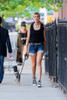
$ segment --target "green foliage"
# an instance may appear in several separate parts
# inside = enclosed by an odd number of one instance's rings
[[[19,31],[19,24],[17,23],[15,24],[16,30],[17,31]]]
[[[61,0],[57,1],[59,0],[0,0],[0,15],[4,15],[4,19],[5,18],[9,16],[11,16],[15,17],[15,15],[23,17],[26,16],[27,17],[31,17],[31,13],[35,12],[36,10],[37,12],[40,7],[44,8],[44,7],[48,10],[54,9],[52,10],[58,11],[58,9],[62,7],[62,3]]]

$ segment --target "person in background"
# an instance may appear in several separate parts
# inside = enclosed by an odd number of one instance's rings
[[[9,52],[8,56],[10,57],[12,56],[12,50],[9,36],[8,31],[8,30],[2,27],[2,18],[0,16],[0,84],[2,82],[4,74],[4,68],[3,63],[4,65],[4,57],[6,57],[7,55],[7,49],[8,47],[8,52]]]
[[[24,53],[24,48],[26,44],[27,34],[27,32],[25,22],[22,22],[21,25],[21,29],[18,33],[17,46],[17,57],[16,62],[17,60],[17,66],[16,66],[13,68],[18,70],[15,70],[15,73],[18,85],[20,85],[20,73],[22,70],[22,65],[24,61],[23,56],[24,58],[24,54],[23,51]]]
[[[29,54],[31,59],[32,65],[32,69],[33,79],[33,83],[32,81],[33,85],[37,85],[36,78],[36,66],[37,68],[38,83],[38,87],[39,87],[43,86],[41,85],[41,81],[42,67],[41,62],[42,64],[42,59],[44,52],[46,49],[46,42],[45,29],[45,25],[44,24],[40,22],[40,14],[36,12],[36,13],[33,14],[34,23],[33,23],[29,26],[27,39],[26,44],[24,51],[24,53],[25,55],[28,51],[28,43],[29,45]]]
[[[22,62],[23,59],[22,58],[23,53],[25,45],[26,45],[27,33],[25,22],[22,22],[21,25],[21,29],[18,33],[17,46],[17,62]]]

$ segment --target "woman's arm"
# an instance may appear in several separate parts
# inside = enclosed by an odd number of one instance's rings
[[[25,40],[28,39],[26,38],[28,37],[24,37],[20,39]]]
[[[44,29],[43,33],[44,37],[44,50],[46,50],[46,37],[45,30],[45,26],[44,24]]]

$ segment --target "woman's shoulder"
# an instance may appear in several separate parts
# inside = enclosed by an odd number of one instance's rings
[[[29,26],[31,26],[29,27],[33,26],[34,22],[32,22]]]
[[[43,22],[39,22],[42,23],[40,24],[44,26],[45,24]]]
[[[41,23],[41,27],[44,28],[45,26],[46,25],[42,22],[39,23]]]

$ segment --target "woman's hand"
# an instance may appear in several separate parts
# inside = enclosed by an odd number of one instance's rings
[[[9,53],[8,56],[10,59],[12,57],[12,53]]]
[[[25,40],[28,38],[24,37],[20,39]]]
[[[21,33],[20,29],[18,32],[19,33]]]

